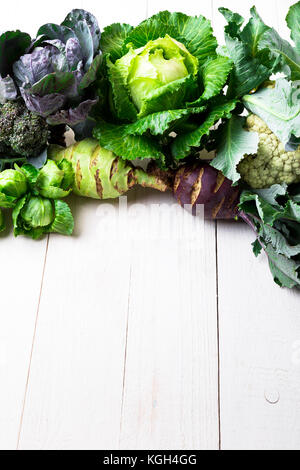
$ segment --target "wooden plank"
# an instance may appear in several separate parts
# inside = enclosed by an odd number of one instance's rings
[[[300,372],[299,349],[300,329],[299,306],[299,293],[282,290],[273,283],[265,257],[257,260],[252,253],[250,244],[254,237],[246,226],[239,227],[234,224],[218,224],[219,305],[220,327],[221,406],[221,439],[223,449],[300,449]]]
[[[114,209],[107,209],[97,201],[74,199],[73,212],[78,225],[73,238],[51,237],[50,241],[36,337],[20,442],[20,448],[49,449],[106,448],[117,448],[119,435],[127,315],[130,265],[129,251],[125,243],[114,237],[115,218]]]
[[[215,228],[214,223],[206,223],[200,218],[195,218],[178,206],[172,209],[172,199],[146,193],[141,202],[146,205],[167,203],[161,216],[161,208],[157,207],[152,214],[147,210],[149,233],[136,244],[132,258],[125,382],[120,445],[122,449],[217,449],[219,442],[218,417],[218,357],[217,346]]]
[[[0,274],[1,290],[0,341],[0,375],[1,389],[0,412],[0,449],[16,449],[31,351],[40,292],[47,245],[47,238],[38,242],[22,237],[14,240],[11,226],[9,232],[0,235],[1,249],[1,261],[2,269]],[[32,6],[35,12],[34,16],[27,13],[30,9],[29,3],[19,2],[8,2],[5,6],[5,10],[0,19],[0,31],[19,29],[35,34],[38,26],[47,20],[51,20],[51,12],[47,9],[37,9],[33,1]],[[71,7],[72,1],[66,0],[62,8],[61,2],[54,0],[52,4],[52,21],[61,21],[64,17],[64,8]]]
[[[216,300],[215,225],[193,217],[174,204],[172,198],[149,192],[139,191],[137,200],[148,208],[155,204],[154,210],[147,209],[140,224],[147,220],[148,230],[135,246],[132,256],[131,279],[123,404],[120,447],[124,449],[196,449],[218,448],[219,441],[218,418],[218,366]],[[177,1],[163,3],[151,0],[147,3],[149,17],[163,8],[193,14],[205,13],[205,8],[194,2],[183,4]]]
[[[1,296],[0,329],[0,377],[1,389],[0,412],[0,449],[16,449],[18,434],[30,358],[35,322],[39,299],[44,261],[46,252],[47,239],[37,242],[21,237],[14,239],[11,230],[0,236],[1,269],[0,274]]]
[[[249,228],[238,223],[218,223],[218,257],[220,348],[221,445],[223,449],[300,449],[300,394],[299,340],[300,336],[299,293],[282,290],[273,283],[265,256],[257,260],[252,253],[250,245],[254,237]],[[272,26],[278,27],[277,9],[273,7],[273,2],[260,2],[258,9],[265,22]],[[214,1],[214,10],[221,4],[245,15],[253,2]],[[217,13],[214,17],[214,26],[219,37],[224,24]],[[280,18],[281,25],[286,12]]]
[[[115,213],[118,202],[113,205],[73,197],[72,208],[77,225],[75,235],[71,238],[50,236],[48,257],[36,336],[19,445],[20,449],[64,449],[117,448],[119,443],[127,315],[130,278],[130,255],[134,247],[122,238],[128,219],[119,219]],[[113,1],[95,8],[95,3],[86,1],[84,6],[109,23],[117,19],[130,22],[134,19],[132,10],[128,9],[121,15],[122,1]],[[146,1],[135,6],[136,22],[146,15]],[[114,16],[119,11],[118,19]],[[131,197],[134,202],[134,191]]]

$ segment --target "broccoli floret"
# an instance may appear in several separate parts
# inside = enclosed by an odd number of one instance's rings
[[[239,165],[238,170],[243,180],[249,184],[252,188],[257,189],[267,188],[275,184],[280,184],[284,183],[289,184],[300,182],[300,147],[295,151],[287,152],[282,144],[276,136],[268,127],[262,119],[252,114],[248,116],[246,123],[246,128],[250,131],[258,132],[259,136],[259,142],[257,154],[251,155],[246,155]]]
[[[47,144],[49,135],[49,130],[45,119],[29,111],[21,101],[15,101],[11,102],[8,102],[0,107],[0,155],[9,156],[32,157],[38,156],[43,150]]]

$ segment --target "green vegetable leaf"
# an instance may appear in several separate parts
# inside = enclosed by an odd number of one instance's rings
[[[99,27],[98,22],[95,16],[89,12],[83,9],[73,9],[67,16],[61,25],[68,27],[72,29],[76,32],[76,28],[79,23],[84,23],[89,30],[90,35],[92,39],[93,52],[96,53],[99,47],[99,43],[101,35]],[[77,35],[80,43],[81,39],[80,36]]]
[[[69,72],[56,72],[47,75],[37,82],[32,86],[30,88],[26,88],[26,92],[32,94],[36,94],[40,96],[50,95],[48,94],[62,93],[72,88],[75,82],[75,77],[73,73]]]
[[[72,163],[64,158],[63,159],[59,161],[56,163],[58,168],[64,173],[63,178],[60,184],[60,187],[64,190],[69,190],[73,185],[75,176],[73,170]]]
[[[250,9],[251,17],[249,21],[243,30],[240,35],[240,39],[241,39],[243,43],[248,45],[250,56],[255,57],[258,51],[260,42],[265,32],[270,29],[262,20],[258,14],[256,8],[254,7]]]
[[[267,190],[243,191],[240,197],[240,217],[256,232],[257,240],[253,244],[253,250],[256,257],[261,251],[262,247],[267,254],[269,261],[269,265],[275,281],[279,286],[291,288],[295,287],[300,288],[300,265],[299,261],[300,249],[300,205],[295,203],[288,194],[286,185],[275,185]]]
[[[45,232],[46,228],[52,221],[54,212],[51,201],[40,197],[32,196],[29,193],[19,200],[14,209],[12,214],[14,231],[14,236],[25,235],[32,237],[30,238],[36,239],[40,238]]]
[[[68,39],[72,39],[76,38],[76,36],[74,32],[73,32],[71,28],[65,26],[53,24],[51,23],[47,23],[40,27],[37,33],[38,42],[35,42],[35,46],[36,48],[39,44],[41,40],[42,41],[46,38],[52,40],[59,40],[63,42],[64,43],[66,43]]]
[[[252,191],[255,193],[266,201],[270,204],[275,206],[279,205],[277,201],[277,199],[281,196],[286,196],[287,192],[287,185],[285,184],[280,185],[278,184],[274,184],[276,185],[272,185],[270,188],[264,189],[257,189]]]
[[[206,109],[204,105],[203,107],[173,110],[159,112],[148,115],[131,124],[125,126],[127,135],[142,135],[149,131],[153,135],[161,135],[167,131],[171,131],[173,127],[185,118],[192,114],[197,114],[202,112]]]
[[[79,90],[81,91],[85,89],[93,83],[95,82],[95,81],[98,77],[99,70],[103,62],[103,55],[98,54],[94,59],[90,67],[86,73],[83,77],[79,85]]]
[[[203,94],[195,101],[191,103],[188,103],[188,106],[197,106],[203,104],[203,102],[217,95],[221,92],[225,85],[229,74],[232,69],[233,65],[232,61],[227,57],[219,55],[214,59],[209,59],[203,66],[201,70],[202,77],[204,88]]]
[[[69,187],[65,189],[62,188],[63,180],[65,175],[63,170],[52,160],[48,160],[45,166],[40,170],[36,180],[36,187],[40,195],[46,198],[57,199],[63,198],[70,194],[71,188]],[[69,171],[69,165],[68,168]]]
[[[106,123],[99,123],[95,128],[93,134],[95,138],[99,140],[100,145],[104,147],[104,148],[113,152],[119,157],[130,160],[147,158],[156,159],[163,162],[165,158],[157,143],[152,139],[145,136],[128,134],[127,126],[123,125],[119,126]]]
[[[22,235],[27,235],[34,239],[40,238],[43,234],[56,232],[65,235],[71,235],[74,227],[74,221],[69,207],[65,202],[58,200],[52,200],[38,196],[33,196],[28,194],[19,200],[14,209],[12,214],[14,231],[15,236]]]
[[[286,147],[287,150],[292,150],[294,139],[300,137],[300,91],[297,85],[284,79],[277,79],[275,88],[263,88],[254,94],[244,96],[243,101],[248,110],[257,115],[266,123],[271,130]],[[299,144],[296,139],[296,149]]]
[[[290,199],[283,205],[279,205],[276,200],[276,205],[272,205],[269,201],[262,196],[262,191],[260,191],[260,195],[255,191],[246,190],[242,192],[240,199],[240,208],[246,212],[255,215],[257,211],[259,216],[263,223],[273,226],[274,222],[280,220],[284,220],[284,219],[300,223],[300,205]],[[254,201],[255,205],[251,206],[250,201]]]
[[[291,45],[288,41],[282,39],[275,29],[272,28],[265,32],[258,46],[260,50],[268,50],[277,65],[274,67],[274,71],[281,71],[285,73],[287,77],[293,80],[300,80],[300,56],[295,49]]]
[[[5,220],[4,215],[2,210],[0,208],[0,232],[3,232],[6,228]]]
[[[289,258],[296,256],[300,254],[300,244],[294,245],[293,246],[288,243],[286,237],[278,230],[271,226],[262,224],[260,231],[260,236],[263,237],[264,241],[271,244],[276,253],[281,254]]]
[[[228,97],[239,97],[255,89],[262,83],[269,78],[272,73],[276,70],[281,59],[278,53],[273,50],[273,54],[270,50],[269,40],[264,40],[271,28],[264,23],[258,14],[255,7],[250,9],[251,16],[245,27],[241,29],[243,22],[243,18],[227,9],[219,9],[229,23],[225,28],[225,39],[228,56],[233,60],[235,66],[230,80],[228,92]]]
[[[158,111],[164,111],[170,109],[174,109],[182,107],[186,101],[190,99],[197,87],[196,80],[191,74],[185,77],[171,82],[152,91],[143,101],[139,116],[140,118]]]
[[[249,132],[244,129],[245,118],[234,115],[222,126],[219,136],[219,141],[216,158],[211,163],[213,167],[219,170],[229,179],[235,184],[240,178],[240,176],[236,169],[238,164],[243,158],[245,154],[255,154],[257,151],[259,140],[258,134],[254,132]]]
[[[182,159],[188,156],[191,150],[191,148],[200,146],[202,139],[204,135],[208,135],[211,129],[220,119],[225,118],[230,118],[232,111],[235,109],[237,102],[233,100],[216,106],[209,112],[204,121],[197,129],[191,132],[184,134],[178,135],[175,139],[172,145],[172,153],[175,159]]]
[[[118,66],[114,65],[108,58],[107,60],[108,70],[108,74],[110,81],[112,89],[112,98],[114,110],[115,113],[120,120],[129,121],[134,121],[137,117],[137,110],[135,106],[130,99],[128,91],[127,82],[128,72],[131,60],[134,58],[134,52],[131,57],[125,64],[123,61],[122,65],[118,64]]]
[[[8,31],[0,35],[0,75],[3,79],[12,72],[12,65],[24,54],[26,50],[30,45],[31,41],[31,37],[27,34],[19,31]]]
[[[230,78],[228,93],[228,97],[240,97],[254,89],[270,77],[273,67],[267,67],[256,57],[252,57],[249,53],[249,46],[238,39],[233,38],[226,34],[225,37],[225,41],[229,56],[234,63],[234,68]]]
[[[228,23],[229,24],[225,26],[225,33],[229,34],[232,37],[237,37],[244,22],[244,18],[240,15],[237,13],[235,13],[228,9],[220,6],[219,11],[224,17]]]
[[[2,193],[0,193],[0,207],[3,208],[12,208],[15,206],[16,202],[16,198],[12,196],[6,195]]]
[[[300,2],[297,2],[297,3],[291,6],[287,15],[286,20],[287,24],[291,31],[291,37],[296,45],[297,51],[300,55]]]
[[[133,47],[137,48],[145,46],[148,41],[164,37],[167,34],[178,41],[183,43],[191,54],[198,59],[200,65],[204,64],[208,57],[214,55],[217,46],[217,42],[213,34],[210,21],[201,16],[196,17],[188,16],[182,13],[171,13],[167,11],[163,11],[144,21],[129,33],[125,42],[132,43]]]
[[[10,208],[14,207],[18,199],[26,194],[28,187],[27,180],[24,174],[23,174],[16,165],[16,169],[7,169],[1,172],[0,173],[0,207],[6,208]]]
[[[104,54],[109,54],[112,62],[114,62],[122,56],[124,52],[124,43],[126,39],[129,34],[133,29],[132,25],[126,24],[114,23],[109,26],[105,27],[102,33],[100,44],[100,48]]]
[[[33,187],[36,183],[39,174],[39,170],[34,166],[30,164],[23,164],[21,168],[22,173],[24,173],[31,188],[32,190],[33,188]]]
[[[300,287],[300,280],[298,271],[300,264],[293,260],[288,258],[283,255],[277,253],[274,249],[271,244],[266,246],[266,252],[269,258],[269,263],[270,269],[276,283],[281,287],[293,288],[294,287]]]
[[[53,222],[48,230],[49,232],[58,233],[64,235],[72,235],[74,228],[74,221],[73,216],[69,207],[67,203],[63,201],[59,200],[54,200],[54,204],[55,216]]]
[[[98,50],[95,48],[94,50],[94,40],[91,29],[86,21],[82,19],[79,19],[78,15],[72,15],[72,11],[64,21],[63,25],[71,28],[74,32],[79,43],[81,48],[81,52],[85,63],[84,67],[86,72],[88,70],[92,63],[94,55],[94,51]]]
[[[263,248],[258,239],[257,239],[252,243],[253,251],[254,254],[257,258],[261,253]]]

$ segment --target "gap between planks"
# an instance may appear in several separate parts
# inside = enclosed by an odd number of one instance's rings
[[[31,348],[29,361],[27,374],[24,395],[20,419],[19,431],[18,432],[16,449],[19,449],[20,440],[22,431],[22,427],[27,394],[30,377],[30,374],[33,354],[36,335],[38,322],[39,312],[44,280],[44,278],[46,267],[48,251],[49,246],[50,234],[48,234],[47,239],[44,258],[43,269],[42,274],[39,294],[35,321]]]
[[[218,430],[219,434],[218,437],[219,451],[222,447],[221,430],[221,385],[220,380],[221,376],[220,371],[220,332],[219,309],[219,287],[218,264],[218,222],[216,219],[215,224],[215,245],[216,267],[216,311],[217,333],[217,365],[218,369],[217,373],[218,377]]]
[[[17,443],[17,450],[19,447],[22,431],[23,420],[26,403],[28,389],[30,378],[31,368],[39,317],[39,312],[46,268],[48,251],[50,240],[50,236],[48,234],[45,254],[40,289],[37,308],[36,316],[31,349],[23,401]],[[220,404],[220,347],[219,316],[218,293],[218,257],[217,222],[215,222],[215,242],[216,264],[216,304],[217,308],[216,311],[217,315],[216,319],[217,325],[217,337],[218,375],[218,442],[219,449],[221,449]],[[124,395],[126,380],[127,352],[130,315],[130,305],[131,283],[132,265],[130,269],[128,299],[128,303],[126,327],[125,339],[123,372],[122,387],[121,414],[120,417],[120,430],[119,443],[121,439],[123,422]],[[149,0],[146,0],[146,18],[149,18]],[[211,2],[211,15],[213,19],[213,2]]]
[[[129,321],[130,305],[131,287],[132,269],[132,265],[130,265],[129,281],[128,300],[127,310],[126,329],[125,337],[124,358],[123,372],[122,391],[121,407],[120,420],[120,425],[119,444],[119,448],[120,448],[122,432],[123,422],[123,416],[124,400],[125,386],[126,376],[127,354],[128,337]]]

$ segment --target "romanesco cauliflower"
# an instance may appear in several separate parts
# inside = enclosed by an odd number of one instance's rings
[[[262,119],[252,113],[246,120],[246,128],[250,131],[254,131],[259,133],[259,144],[257,154],[245,156],[238,166],[238,171],[244,181],[248,183],[251,187],[256,189],[267,188],[275,184],[280,184],[285,183],[290,184],[300,182],[300,147],[295,151],[287,152],[282,144],[276,136],[271,131]]]

